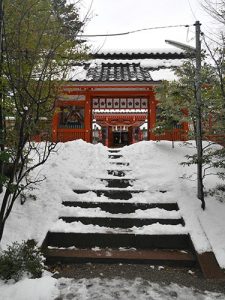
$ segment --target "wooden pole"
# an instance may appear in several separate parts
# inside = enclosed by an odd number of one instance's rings
[[[85,141],[90,143],[93,140],[91,139],[92,133],[92,124],[91,126],[92,120],[92,115],[91,102],[91,98],[90,91],[87,91],[86,95],[85,108],[85,137]]]
[[[196,67],[195,74],[196,96],[196,134],[197,156],[197,196],[200,201],[201,199],[202,205],[202,209],[205,209],[204,191],[203,188],[203,157],[202,136],[202,109],[201,88],[201,39],[200,41],[201,35],[201,28],[200,30],[201,25],[199,21],[196,21],[195,25],[196,41]]]
[[[3,0],[0,0],[0,151],[3,152],[4,150],[4,125],[3,106],[3,83],[2,79],[3,73],[2,69],[3,67]],[[0,160],[0,175],[2,176],[4,172],[4,164],[2,160]],[[1,181],[0,183],[0,192],[1,194],[3,190],[3,186]]]

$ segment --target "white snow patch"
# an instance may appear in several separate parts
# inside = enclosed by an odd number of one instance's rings
[[[164,68],[162,69],[156,70],[152,70],[151,72],[151,76],[154,81],[158,81],[163,80],[172,81],[177,79],[177,76],[175,74],[174,70],[173,70],[170,68]]]
[[[87,68],[86,70],[85,66],[76,66],[72,68],[71,68],[67,75],[67,80],[71,80],[73,81],[75,80],[82,81],[87,79]]]
[[[181,286],[172,283],[168,285],[161,283],[162,284],[155,283],[139,278],[135,278],[134,280],[130,280],[119,278],[108,279],[106,274],[103,273],[99,275],[104,278],[78,279],[71,279],[61,278],[57,284],[63,296],[68,294],[75,296],[71,299],[76,300],[109,299],[116,299],[120,300],[131,299],[151,300],[149,299],[160,300],[169,300],[173,299],[186,300],[224,300],[224,295],[220,293],[210,292],[206,291],[202,292],[192,288]]]
[[[58,294],[59,294],[58,289],[56,286],[57,284],[57,280],[49,276],[45,276],[39,279],[24,279],[16,283],[6,284],[2,281],[0,281],[0,299],[5,300],[51,300],[55,299]]]
[[[153,208],[144,210],[138,209],[133,213],[124,214],[120,213],[114,214],[101,210],[99,207],[93,208],[68,207],[63,206],[60,212],[60,216],[66,217],[70,216],[79,217],[99,217],[120,218],[137,218],[154,219],[159,218],[164,219],[168,218],[177,219],[181,217],[179,211],[168,211],[164,209],[157,208]]]
[[[133,170],[128,174],[137,178],[133,185],[132,189],[145,189],[144,193],[134,194],[130,200],[113,200],[113,202],[130,203],[173,203],[178,202],[180,213],[185,222],[185,227],[172,225],[161,225],[157,224],[124,230],[122,232],[145,234],[152,234],[157,232],[176,233],[189,233],[196,249],[199,253],[213,250],[221,267],[225,269],[225,233],[224,229],[225,207],[225,202],[220,202],[214,197],[206,196],[206,210],[202,211],[200,202],[196,196],[196,181],[192,181],[182,178],[184,174],[189,175],[196,173],[196,166],[184,167],[178,163],[185,161],[185,155],[195,153],[194,143],[175,142],[175,149],[171,147],[171,142],[166,141],[156,142],[146,141],[122,148],[121,152],[126,160],[130,162],[129,168]],[[92,226],[88,227],[82,224],[66,224],[58,219],[62,212],[62,201],[86,201],[105,202],[110,201],[106,196],[97,197],[96,193],[75,194],[72,189],[86,189],[97,188],[106,189],[104,184],[99,178],[106,176],[109,164],[108,159],[108,149],[100,144],[94,145],[79,140],[58,145],[57,152],[52,154],[46,164],[35,170],[32,175],[44,175],[48,178],[39,184],[32,193],[38,198],[34,202],[27,192],[27,200],[23,206],[18,199],[6,224],[4,234],[0,245],[3,250],[7,244],[28,239],[35,239],[40,246],[50,228],[75,232],[79,230],[93,232],[113,232],[112,228]],[[153,217],[165,215],[163,211],[151,210],[143,212],[136,211],[132,216]],[[211,175],[205,182],[205,186],[210,189],[222,181]],[[107,214],[99,209],[91,210],[87,213],[96,214]],[[87,211],[80,209],[77,214],[86,215]],[[176,217],[177,212],[169,212],[170,216]],[[64,210],[70,215],[69,209]],[[123,165],[121,169],[128,169]],[[1,193],[0,204],[3,195]]]
[[[184,50],[179,49],[175,48],[165,48],[161,47],[163,48],[149,48],[133,49],[135,48],[129,49],[120,49],[114,50],[116,49],[107,48],[101,51],[102,54],[125,54],[142,53],[151,53],[155,54],[160,53],[158,54],[167,53],[174,53],[172,54],[179,53],[184,53]]]
[[[33,171],[32,176],[46,176],[46,180],[38,184],[33,191],[27,193],[27,200],[24,205],[20,205],[20,199],[16,201],[11,214],[8,219],[0,246],[3,249],[14,241],[22,242],[24,240],[35,239],[40,246],[45,237],[47,232],[53,223],[58,219],[62,201],[76,196],[72,189],[83,189],[95,187],[100,188],[106,187],[98,178],[102,173],[105,174],[108,162],[108,155],[107,148],[100,144],[94,145],[87,143],[81,140],[57,144],[57,151],[51,154],[47,162]],[[36,196],[37,200],[34,201],[29,195],[30,193]],[[0,206],[1,204],[3,193],[0,196]],[[33,159],[37,159],[34,154]]]
[[[85,225],[79,221],[77,222],[66,223],[62,219],[58,219],[53,225],[50,229],[50,232],[55,232],[78,233],[116,233],[121,234],[125,233],[132,234],[186,234],[187,232],[185,228],[181,225],[164,225],[157,223],[140,227],[134,227],[126,229],[120,228],[111,228],[102,226],[94,225],[91,224]]]
[[[14,284],[5,284],[0,280],[0,291],[1,299],[8,300],[53,300],[57,298],[64,299],[82,300],[103,299],[116,299],[120,300],[129,299],[136,299],[147,300],[151,299],[158,300],[169,300],[174,299],[185,300],[189,299],[198,300],[225,300],[224,295],[220,293],[205,291],[200,291],[194,288],[182,286],[172,283],[167,285],[163,283],[156,283],[141,279],[142,278],[136,278],[133,280],[129,280],[121,278],[114,278],[108,279],[107,274],[99,273],[100,278],[80,279],[61,278],[57,280],[50,277],[44,277],[40,279],[25,279]],[[155,266],[149,266],[152,268]]]

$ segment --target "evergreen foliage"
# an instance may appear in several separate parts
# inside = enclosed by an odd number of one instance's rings
[[[20,245],[18,242],[14,242],[11,246],[8,246],[7,250],[0,252],[0,278],[4,280],[8,280],[13,279],[16,281],[20,280],[24,275],[28,275],[31,278],[40,278],[42,274],[43,270],[43,257],[39,249],[38,249],[34,240],[28,240],[27,242],[23,241]]]
[[[202,103],[201,101],[203,139],[210,142],[203,149],[202,163],[203,169],[202,180],[208,175],[215,174],[221,179],[225,179],[225,152],[223,147],[213,147],[214,142],[209,141],[223,142],[225,137],[224,100],[221,85],[221,81],[218,75],[216,68],[212,65],[206,62],[207,56],[204,54],[202,58],[205,58],[203,62],[201,73],[202,83]],[[188,122],[190,127],[189,138],[196,140],[197,131],[196,133],[196,98],[195,75],[195,67],[192,60],[188,60],[180,67],[175,70],[178,80],[171,82],[164,81],[157,91],[159,94],[159,106],[162,117],[157,121],[157,130],[165,131],[166,130],[172,130],[175,124],[182,124],[182,122]],[[186,156],[187,161],[182,163],[184,165],[198,164],[197,154],[190,156]]]
[[[55,101],[62,85],[66,78],[71,65],[75,60],[87,57],[86,52],[87,48],[76,39],[77,34],[82,30],[83,23],[80,19],[77,3],[68,4],[66,0],[5,0],[4,5],[4,33],[3,46],[2,81],[1,90],[4,96],[0,103],[0,111],[15,118],[15,124],[11,126],[6,126],[0,112],[0,134],[4,128],[4,136],[0,136],[1,153],[0,160],[0,184],[5,186],[2,204],[0,208],[0,241],[2,236],[6,220],[10,214],[15,201],[24,191],[45,178],[33,178],[30,174],[33,169],[45,163],[55,146],[51,141],[51,122]],[[32,142],[34,136],[40,133],[44,133],[42,146],[37,145]],[[37,161],[30,164],[29,157],[31,152],[36,153]],[[7,163],[12,166],[7,178],[3,171]]]
[[[193,60],[187,60],[183,65],[174,70],[178,80],[170,82],[164,81],[157,91],[159,95],[159,101],[160,114],[162,117],[157,119],[157,128],[160,128],[162,132],[166,130],[171,130],[175,124],[182,124],[182,122],[187,122],[192,125],[189,134],[191,139],[196,137],[196,111],[195,98],[196,94],[195,81],[195,68]],[[204,85],[202,89],[202,96],[203,124],[205,124],[203,129],[205,136],[209,129],[208,122],[209,116],[212,112],[212,108],[216,109],[217,101],[214,96],[214,88],[216,81],[216,77],[213,68],[209,64],[205,63],[202,67],[202,81]]]

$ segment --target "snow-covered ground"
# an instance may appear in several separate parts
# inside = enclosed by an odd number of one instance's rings
[[[134,280],[128,280],[116,278],[111,280],[102,278],[82,279],[77,280],[73,279],[62,278],[58,280],[46,276],[40,279],[25,279],[15,284],[11,284],[3,285],[0,281],[0,299],[9,300],[53,300],[57,299],[86,300],[100,300],[98,299],[107,300],[169,300],[173,299],[186,300],[225,300],[224,296],[220,293],[206,291],[202,292],[195,289],[177,285],[178,284],[169,284],[169,285],[153,283],[149,281],[138,278]]]
[[[213,250],[221,267],[225,269],[225,232],[223,226],[223,221],[225,217],[225,200],[222,202],[211,196],[206,196],[206,210],[202,211],[200,202],[196,196],[196,179],[196,166],[181,166],[180,163],[186,160],[185,155],[191,155],[195,152],[194,143],[186,143],[176,142],[174,150],[171,147],[171,142],[144,142],[132,145],[123,149],[123,153],[132,164],[134,173],[141,181],[137,181],[136,188],[139,184],[153,194],[157,190],[162,189],[168,191],[164,195],[167,199],[171,199],[178,202],[180,212],[184,219],[187,229],[190,234],[196,250],[200,253]],[[222,182],[215,176],[207,176],[205,180],[205,186],[207,190]],[[193,174],[192,179],[183,179],[184,175],[188,177]]]
[[[206,210],[202,211],[200,202],[196,197],[196,181],[181,178],[196,173],[196,166],[184,167],[178,164],[185,160],[185,154],[193,154],[195,150],[191,143],[187,144],[179,142],[175,142],[175,148],[171,148],[171,141],[152,142],[148,141],[135,144],[122,149],[124,160],[129,161],[132,170],[127,177],[137,179],[131,189],[143,189],[145,193],[137,194],[127,202],[178,202],[181,212],[170,212],[170,218],[178,218],[180,213],[185,221],[185,228],[190,234],[197,251],[201,252],[213,250],[221,267],[225,269],[225,233],[224,229],[225,207],[225,201],[221,202],[214,197],[206,196]],[[27,201],[21,206],[18,199],[7,222],[3,238],[0,245],[3,250],[14,241],[20,241],[30,239],[35,239],[41,244],[48,230],[57,230],[58,226],[64,226],[63,221],[56,221],[60,215],[68,216],[74,214],[74,208],[66,208],[61,205],[62,200],[108,201],[105,196],[98,197],[92,192],[85,194],[74,194],[73,189],[80,189],[93,188],[106,189],[105,184],[100,179],[105,178],[110,165],[108,158],[107,148],[100,144],[94,145],[79,140],[58,145],[57,152],[52,154],[46,164],[35,170],[33,175],[46,176],[46,180],[38,184],[32,194],[36,196],[36,201],[27,192]],[[97,294],[105,296],[101,299],[160,299],[172,299],[165,296],[165,287],[149,283],[143,284],[139,281],[131,282],[120,282],[115,279],[109,284],[100,279],[84,280],[77,283],[73,282],[73,291],[76,295],[75,299],[98,299]],[[0,299],[20,300],[53,299],[62,287],[61,283],[64,279],[57,281],[48,275],[40,279],[34,280],[25,279],[15,284],[6,284],[0,283]],[[172,285],[167,287],[167,294],[174,291],[178,294],[178,299],[225,299],[220,296],[206,293],[201,295],[190,289]],[[76,209],[76,216],[111,215],[97,208],[93,209]],[[166,217],[165,211],[157,209],[143,212],[148,213],[151,218]],[[206,188],[211,188],[221,182],[214,176],[209,176],[205,183]],[[29,297],[29,292],[26,297],[23,292],[25,288],[29,290],[40,290]],[[154,226],[150,228],[136,229],[141,232],[154,230]],[[142,212],[136,211],[136,216],[145,217]],[[82,230],[82,224],[77,224],[77,230]],[[179,225],[176,230],[181,233],[183,228],[179,229]],[[113,298],[113,294],[118,295],[118,298]],[[159,193],[160,189],[167,193]],[[96,231],[96,227],[89,229]],[[98,286],[98,291],[93,287]],[[69,283],[70,279],[65,279]],[[128,287],[132,287],[130,292]],[[63,229],[67,231],[68,227]]]
[[[21,207],[19,199],[15,205],[11,215],[8,220],[1,244],[3,249],[13,241],[19,241],[35,238],[40,246],[48,230],[57,219],[62,208],[61,201],[71,199],[74,197],[73,189],[78,188],[95,187],[103,188],[106,186],[98,179],[104,171],[108,156],[105,147],[99,144],[94,146],[80,140],[75,142],[61,143],[57,146],[57,151],[51,155],[49,159],[44,166],[40,167],[33,172],[33,176],[37,176],[42,179],[46,175],[46,180],[37,185],[34,191],[27,193],[27,201]],[[36,195],[37,200],[33,200],[28,194]]]

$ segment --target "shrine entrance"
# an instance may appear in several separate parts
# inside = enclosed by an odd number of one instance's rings
[[[59,94],[55,103],[55,110],[52,123],[52,140],[56,142],[65,142],[78,139],[82,139],[87,142],[96,143],[100,142],[109,147],[115,147],[132,144],[144,140],[186,140],[189,128],[187,122],[183,122],[176,125],[171,129],[158,133],[155,129],[160,112],[157,108],[157,86],[161,85],[161,80],[154,80],[150,74],[154,69],[158,71],[164,64],[163,60],[173,61],[175,59],[181,59],[185,58],[183,53],[159,52],[131,52],[99,53],[94,54],[91,60],[81,64],[79,61],[75,68],[71,74],[71,80],[60,87]],[[144,64],[146,59],[152,60],[153,65]]]
[[[131,141],[129,139],[128,131],[124,131],[120,130],[119,132],[113,132],[113,136],[112,145],[114,147],[120,147],[131,144]]]
[[[117,87],[108,86],[100,87],[78,87],[74,85],[70,85],[64,87],[62,95],[56,102],[56,110],[53,117],[53,121],[52,140],[56,142],[64,142],[78,139],[82,139],[95,144],[100,143],[108,147],[120,147],[146,140],[187,140],[188,124],[184,122],[180,127],[175,127],[172,131],[166,132],[160,135],[156,135],[154,130],[156,121],[157,105],[157,101],[152,86],[137,86],[133,87],[129,86]]]
[[[119,95],[116,97],[103,97],[101,96],[92,98],[92,116],[93,124],[92,128],[93,132],[92,136],[93,138],[93,143],[101,142],[108,147],[120,147],[132,144],[139,141],[147,140],[148,136],[148,119],[149,115],[148,111],[149,101],[147,97],[140,96],[128,97],[120,97]]]

